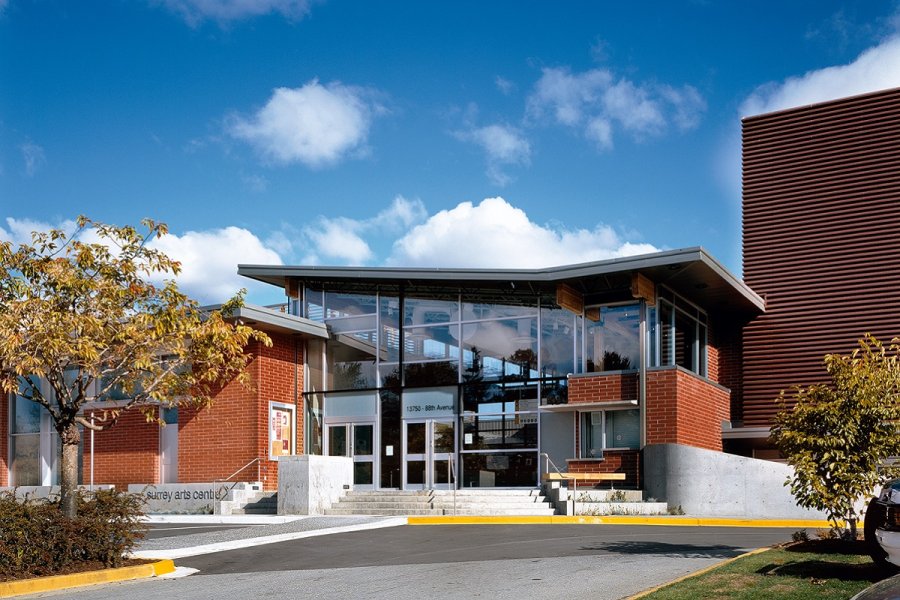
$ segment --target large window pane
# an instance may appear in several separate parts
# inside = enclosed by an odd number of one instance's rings
[[[629,370],[638,368],[640,351],[639,335],[640,331],[640,317],[639,304],[589,308],[585,310],[585,336],[587,372]]]
[[[42,407],[37,403],[20,396],[16,396],[14,408],[14,427],[13,432],[18,433],[39,433],[40,429],[41,413]]]
[[[506,414],[515,412],[534,411],[538,410],[537,391],[537,386],[533,384],[509,383],[476,383],[463,385],[463,411],[467,413],[490,414]]]
[[[381,361],[385,362],[398,362],[400,358],[400,348],[401,344],[400,331],[400,303],[398,297],[387,297],[381,296],[381,302],[379,344],[381,351]]]
[[[375,392],[364,392],[362,393],[336,393],[328,394],[325,399],[324,417],[374,417],[376,414],[376,406],[377,396]]]
[[[576,350],[575,345],[576,315],[565,309],[542,309],[541,314],[541,377],[562,376],[576,372]]]
[[[403,331],[404,347],[404,362],[412,362],[426,360],[454,359],[458,361],[459,353],[459,327],[455,324],[450,325],[441,325],[422,327],[408,327]]]
[[[338,336],[336,341],[331,342],[328,347],[329,389],[333,390],[348,389],[357,389],[375,387],[377,378],[376,377],[375,357],[376,347],[374,340],[374,332],[353,334],[342,334]]]
[[[315,290],[311,288],[306,288],[304,294],[305,305],[304,308],[304,316],[309,319],[318,322],[323,322],[325,317],[324,311],[323,290]]]
[[[343,293],[341,292],[325,292],[325,319],[328,320],[333,318],[346,317],[370,314],[374,315],[377,311],[377,301],[375,295]]]
[[[639,410],[621,410],[619,411],[608,411],[606,414],[606,448],[638,448],[640,437],[640,421]]]
[[[36,486],[41,485],[40,463],[40,434],[30,434],[28,435],[15,435],[10,437],[12,462],[11,468],[12,484],[16,486]]]
[[[306,450],[308,454],[317,455],[322,455],[323,451],[323,415],[321,395],[317,394],[309,394],[305,396],[306,406],[306,421],[305,425],[306,429]]]
[[[403,323],[404,327],[416,327],[420,326],[446,323],[459,321],[459,303],[456,299],[423,298],[405,297],[404,302],[404,316]]]
[[[697,324],[695,320],[679,310],[675,311],[675,364],[679,365],[690,371],[698,372],[698,366],[696,360]]]
[[[469,302],[465,296],[463,298],[463,320],[500,319],[512,317],[529,316],[533,316],[537,314],[537,301],[535,300],[526,305],[493,304],[480,302]]]
[[[526,448],[537,448],[537,413],[525,413],[524,414],[506,415],[463,416],[463,450],[476,450]]]
[[[512,452],[510,453],[470,453],[462,454],[462,486],[466,488],[475,487],[534,487],[537,483],[537,452]]]
[[[464,365],[469,380],[478,379],[499,379],[516,378],[529,379],[537,377],[537,319],[532,318],[480,322],[463,325],[464,349]],[[471,333],[466,333],[467,328],[472,328]]]
[[[380,390],[381,417],[380,441],[381,445],[380,456],[380,485],[384,488],[399,488],[402,484],[401,461],[402,461],[401,414],[400,394],[392,389]]]
[[[458,383],[458,361],[437,361],[406,364],[404,368],[404,383],[406,387],[426,387],[452,385]]]

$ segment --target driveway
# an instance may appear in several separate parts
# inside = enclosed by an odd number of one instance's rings
[[[353,598],[407,600],[435,597],[456,598],[524,599],[551,596],[614,599],[622,598],[753,549],[789,540],[793,529],[591,525],[446,525],[438,526],[407,526],[329,535],[180,559],[175,564],[200,570],[187,578],[147,580],[65,592],[65,597],[82,600],[110,600],[129,597],[153,600],[223,598],[249,595],[259,598]]]

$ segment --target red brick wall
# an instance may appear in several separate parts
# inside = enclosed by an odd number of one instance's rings
[[[212,407],[201,411],[181,410],[179,417],[179,449],[178,474],[180,482],[204,482],[228,477],[257,457],[261,458],[258,471],[255,464],[233,478],[239,481],[255,481],[258,472],[265,489],[277,489],[277,461],[269,461],[268,434],[269,401],[295,404],[295,377],[296,373],[297,422],[294,424],[298,446],[295,451],[302,450],[302,358],[302,344],[289,337],[270,334],[274,345],[269,348],[254,343],[248,350],[253,356],[249,369],[253,389],[249,390],[232,381],[218,394]],[[295,343],[297,351],[295,363]]]
[[[647,444],[662,443],[677,443],[701,448],[722,451],[721,421],[729,418],[729,394],[728,390],[678,368],[672,367],[648,371],[647,386]]]
[[[626,473],[626,481],[613,482],[613,487],[639,488],[639,454],[639,450],[605,450],[603,454],[605,460],[583,460],[571,459],[567,461],[567,471],[571,473]],[[610,486],[609,482],[600,482],[578,481],[578,487],[592,487],[596,485],[601,488],[606,488]]]
[[[117,489],[127,490],[127,485],[133,483],[158,483],[160,474],[159,465],[159,425],[155,422],[148,423],[143,413],[138,410],[132,409],[122,414],[116,424],[108,430],[94,433],[94,483],[98,485],[109,484],[115,485]],[[90,440],[90,431],[84,429],[82,442],[83,456],[82,480],[85,485],[90,482],[91,445]]]
[[[8,420],[9,412],[9,395],[0,393],[0,486],[9,486],[9,466],[8,462],[9,450],[8,446],[9,434],[10,429]]]
[[[575,376],[569,378],[568,385],[568,403],[638,400],[638,373],[633,373],[622,374]]]

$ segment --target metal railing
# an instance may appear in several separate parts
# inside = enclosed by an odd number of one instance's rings
[[[572,513],[573,517],[576,513],[577,483],[577,479],[559,470],[547,453],[542,452],[539,456],[546,459],[546,469],[542,472],[549,474],[551,465],[561,479],[561,481],[565,481],[567,494],[571,491]],[[572,490],[569,489],[569,481],[572,481]],[[569,501],[567,496],[566,503]]]
[[[251,466],[255,463],[257,466],[257,476],[256,481],[261,484],[261,457],[256,457],[226,478],[217,479],[213,482],[217,484],[229,482],[232,478]],[[233,485],[228,489],[233,489]],[[238,482],[234,482],[235,486]]]

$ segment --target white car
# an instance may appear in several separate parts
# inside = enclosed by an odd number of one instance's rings
[[[900,567],[900,478],[886,482],[880,494],[871,500],[867,508],[864,525],[865,540],[869,543],[870,554],[876,563],[883,566],[890,566],[896,569]]]

